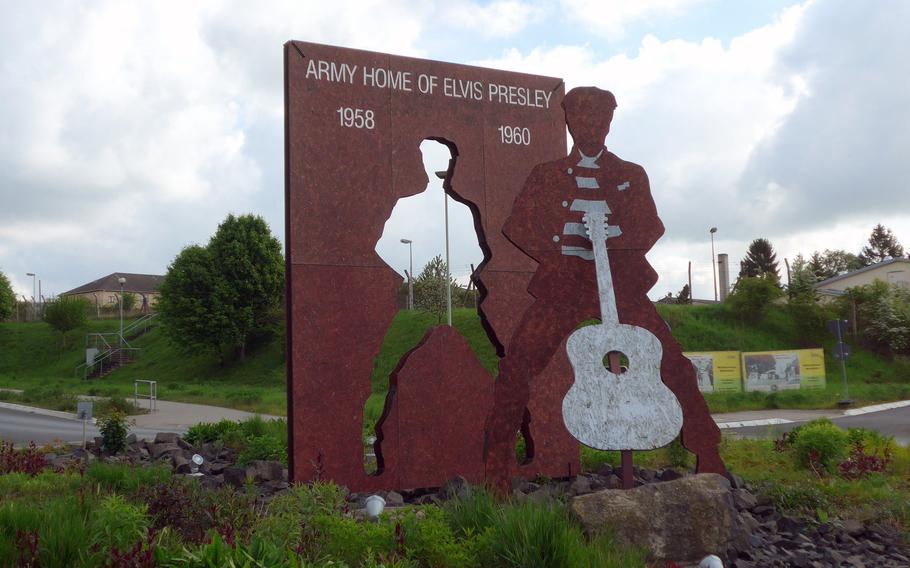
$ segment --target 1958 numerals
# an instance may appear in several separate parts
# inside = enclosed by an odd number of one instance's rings
[[[340,107],[335,111],[339,116],[339,122],[342,127],[365,129],[375,129],[375,114],[373,110],[347,107]]]
[[[524,145],[530,145],[531,141],[531,133],[530,129],[526,127],[510,126],[505,125],[498,128],[501,143],[505,144]]]

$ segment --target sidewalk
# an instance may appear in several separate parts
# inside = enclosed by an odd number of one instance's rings
[[[221,407],[157,400],[157,411],[133,416],[137,427],[146,428],[184,430],[193,425],[204,422],[206,423],[215,422],[225,419],[235,421],[245,420],[257,415],[254,413]],[[268,415],[260,415],[264,420],[272,419],[280,417]],[[140,406],[146,409],[148,401],[140,401]]]

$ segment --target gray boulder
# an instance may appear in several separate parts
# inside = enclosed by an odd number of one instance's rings
[[[646,485],[630,490],[605,490],[573,498],[569,507],[588,534],[610,529],[620,543],[647,548],[653,557],[661,561],[696,562],[708,554],[715,554],[723,558],[728,550],[742,543],[746,536],[740,525],[727,478],[714,474],[701,474],[663,483]]]
[[[283,481],[282,471],[283,467],[281,463],[277,461],[255,460],[248,465],[246,469],[246,476],[251,478],[255,481],[259,482],[276,481]]]

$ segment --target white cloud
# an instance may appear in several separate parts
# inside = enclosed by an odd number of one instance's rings
[[[634,23],[672,17],[676,16],[688,8],[705,0],[562,0],[561,4],[569,19],[582,25],[587,29],[610,39],[617,39],[625,34],[626,27]]]
[[[544,10],[540,6],[517,0],[497,0],[484,5],[473,2],[458,2],[447,4],[442,7],[444,15],[442,19],[448,25],[472,30],[488,37],[507,37],[512,36],[521,31],[531,23],[538,21],[544,14]]]

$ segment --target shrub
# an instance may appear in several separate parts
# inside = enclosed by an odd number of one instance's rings
[[[145,487],[150,487],[165,482],[170,479],[172,470],[169,466],[158,465],[149,467],[135,466],[121,464],[107,463],[97,461],[88,465],[85,471],[85,477],[97,484],[104,490],[134,493]]]
[[[849,443],[847,432],[825,419],[812,421],[798,429],[793,445],[799,464],[803,467],[811,469],[817,474],[832,473],[836,467],[846,455]]]
[[[96,422],[103,441],[103,449],[111,454],[115,454],[126,450],[126,440],[128,433],[130,424],[125,414],[115,410],[108,415],[100,418]]]
[[[46,466],[46,461],[44,455],[38,451],[37,446],[32,441],[27,448],[21,449],[15,449],[11,443],[0,441],[0,474],[13,473],[23,473],[34,476],[43,470]]]
[[[66,345],[66,333],[83,326],[87,319],[86,315],[89,308],[88,301],[82,298],[76,297],[62,296],[51,302],[45,303],[43,318],[50,326],[61,334],[61,343],[64,348]]]
[[[275,460],[287,465],[287,444],[271,436],[257,436],[246,439],[245,444],[238,454],[237,462],[241,465],[245,465],[256,460]]]
[[[826,332],[825,323],[827,318],[825,310],[816,303],[814,299],[798,298],[792,298],[786,307],[793,320],[795,329],[800,342],[804,346],[817,345]]]
[[[679,468],[688,468],[692,458],[692,454],[682,445],[681,439],[678,435],[671,443],[664,448],[665,458],[668,466]]]
[[[95,412],[97,416],[104,416],[109,415],[115,412],[119,412],[125,415],[131,415],[147,413],[147,409],[141,409],[134,404],[133,401],[125,399],[123,396],[113,395],[105,399],[98,401],[95,406]]]
[[[782,296],[782,292],[777,284],[771,278],[753,277],[741,277],[736,283],[733,293],[728,296],[726,302],[733,314],[743,320],[750,322],[757,322],[762,318],[766,309],[773,301]]]
[[[113,549],[128,550],[145,537],[149,526],[149,520],[146,515],[146,506],[129,504],[121,495],[112,494],[102,498],[95,506],[89,527],[90,538],[92,542],[99,547],[99,552],[106,554]]]

